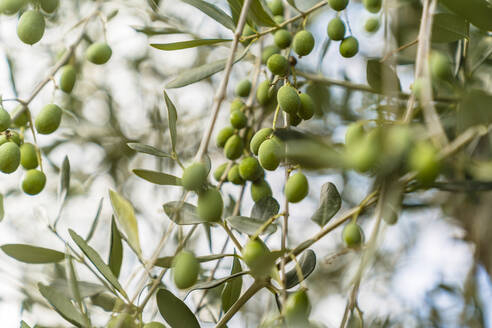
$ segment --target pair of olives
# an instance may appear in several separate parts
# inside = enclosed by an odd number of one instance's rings
[[[286,84],[279,89],[277,95],[277,100],[280,107],[283,111],[289,114],[289,117],[299,118],[299,123],[302,119],[306,120],[310,119],[314,114],[314,109],[315,105],[312,99],[308,94],[304,93],[299,94],[297,90],[290,85]]]

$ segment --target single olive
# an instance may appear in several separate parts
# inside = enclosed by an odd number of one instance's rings
[[[199,162],[195,162],[189,166],[184,169],[182,177],[182,185],[186,190],[190,190],[197,191],[204,187],[207,181],[208,172],[206,167],[204,163]]]
[[[277,96],[277,100],[279,105],[281,109],[287,113],[292,114],[296,114],[301,106],[301,100],[297,91],[295,88],[289,85],[283,85],[278,91]]]
[[[258,155],[259,148],[261,144],[264,141],[273,133],[273,129],[271,128],[263,128],[258,131],[255,134],[251,140],[250,145],[250,149],[253,154]]]
[[[346,58],[350,58],[354,56],[358,53],[359,48],[358,41],[355,37],[351,36],[350,36],[346,38],[340,43],[340,47],[339,50],[341,55]]]
[[[249,24],[246,24],[244,27],[242,35],[242,37],[246,37],[251,36],[257,33],[256,32]],[[248,39],[241,42],[245,45],[246,45],[250,44],[252,40],[253,39]]]
[[[336,11],[340,11],[344,10],[347,6],[349,2],[349,0],[328,0],[328,2],[332,9]]]
[[[281,142],[275,138],[271,138],[262,142],[259,148],[258,153],[259,162],[264,169],[273,171],[278,167],[282,159],[284,154]]]
[[[421,141],[414,146],[410,151],[409,158],[409,169],[417,173],[416,179],[422,184],[426,186],[432,183],[436,179],[439,174],[440,170],[440,163],[436,153],[438,153],[435,147],[429,142],[425,141]]]
[[[2,132],[6,130],[10,127],[11,122],[11,118],[9,113],[2,107],[0,107],[0,132]]]
[[[285,48],[289,47],[292,41],[292,34],[288,31],[284,29],[279,29],[281,30],[276,31],[274,35],[274,41],[277,46],[281,49],[285,49]]]
[[[377,32],[380,26],[380,23],[378,18],[372,17],[368,19],[367,19],[364,26],[365,30],[369,33],[373,33]]]
[[[224,147],[228,139],[234,134],[235,130],[233,127],[228,126],[223,128],[218,132],[218,133],[216,137],[216,143],[217,147],[222,148]]]
[[[27,170],[36,168],[38,165],[38,160],[37,155],[36,148],[33,144],[29,143],[25,143],[20,146],[20,153],[21,155],[20,160],[20,164]]]
[[[109,61],[112,55],[112,50],[108,44],[104,42],[97,42],[92,44],[87,48],[87,49],[85,53],[87,60],[95,64],[100,65],[104,64]]]
[[[180,289],[184,289],[188,288],[192,286],[196,283],[198,276],[200,268],[199,262],[193,253],[189,251],[183,250],[174,257],[172,266],[172,270],[174,282],[176,286]]]
[[[284,10],[284,6],[283,5],[282,0],[271,0],[266,3],[274,16],[279,15],[283,15]]]
[[[138,326],[135,324],[135,320],[130,314],[126,313],[121,313],[111,318],[107,325],[107,328],[135,328]]]
[[[301,201],[307,196],[309,188],[308,181],[305,175],[301,172],[297,172],[289,177],[286,183],[285,188],[285,193],[287,201],[292,203],[296,203]]]
[[[382,0],[363,0],[364,7],[370,12],[373,13],[377,13],[381,10],[382,6]]]
[[[267,181],[263,179],[259,179],[259,180],[252,182],[250,190],[251,196],[254,202],[258,202],[260,200],[265,197],[272,196],[272,191],[270,186]]]
[[[383,147],[384,155],[387,159],[387,161],[395,163],[403,159],[409,150],[413,140],[412,136],[412,132],[408,126],[404,125],[395,125],[386,129],[385,136],[383,142]]]
[[[270,274],[272,267],[273,269],[274,262],[270,251],[265,244],[259,238],[252,240],[247,242],[242,251],[242,257],[244,261],[250,269],[253,276],[258,277],[264,277]]]
[[[432,51],[430,58],[430,68],[432,76],[435,78],[443,80],[449,80],[452,76],[451,62],[447,56],[442,53],[437,51]]]
[[[272,87],[270,86],[270,82],[269,80],[265,80],[259,84],[256,93],[256,97],[260,105],[264,105],[270,102],[273,97],[274,91]]]
[[[365,134],[364,127],[362,123],[360,122],[355,122],[350,124],[347,128],[345,136],[345,141],[346,147],[351,148],[351,147],[356,145],[362,141]]]
[[[232,135],[227,141],[224,148],[224,153],[227,159],[234,160],[241,156],[244,148],[244,143],[241,137],[237,135]]]
[[[45,23],[44,16],[38,11],[30,10],[23,13],[19,20],[17,27],[17,34],[20,40],[25,43],[31,45],[37,43],[43,37],[45,29]]]
[[[232,183],[236,185],[243,185],[245,182],[243,178],[241,177],[238,164],[234,164],[229,171],[227,176],[227,180]]]
[[[235,90],[235,94],[240,97],[247,97],[251,91],[252,85],[251,81],[248,79],[244,79],[237,84]]]
[[[19,166],[20,162],[20,149],[18,145],[14,142],[8,141],[0,146],[0,171],[7,174],[16,171]]]
[[[315,44],[315,40],[311,32],[307,31],[308,30],[304,30],[297,32],[293,40],[293,50],[300,56],[305,56],[309,54],[310,54],[313,49]]]
[[[287,59],[283,56],[279,54],[274,54],[269,57],[269,58],[267,62],[267,66],[270,71],[275,75],[284,76],[287,74],[288,68],[288,64],[289,66]]]
[[[166,328],[162,323],[154,321],[155,322],[150,322],[145,324],[143,327],[144,328]]]
[[[240,175],[244,180],[255,181],[259,179],[263,174],[263,171],[258,161],[255,157],[250,156],[248,157],[243,158],[239,165],[239,171]]]
[[[293,293],[288,297],[283,310],[283,314],[287,323],[288,327],[307,327],[309,324],[308,319],[311,309],[311,307],[308,296],[305,290],[301,289]]]
[[[241,129],[247,126],[247,118],[243,111],[237,110],[230,112],[230,124],[236,129]]]
[[[12,121],[13,125],[17,127],[22,127],[26,126],[29,121],[29,113],[27,109],[25,109],[23,105],[17,105],[13,111],[12,116]]]
[[[231,102],[230,109],[231,112],[238,110],[241,110],[245,105],[245,103],[241,100],[242,99],[236,98]]]
[[[278,25],[282,24],[285,20],[283,15],[275,15],[273,18],[273,19],[276,23]]]
[[[6,137],[8,141],[11,141],[15,143],[19,146],[23,143],[23,139],[19,134],[19,133],[15,131],[9,130],[10,131],[6,131]]]
[[[261,55],[263,65],[264,64],[266,64],[268,60],[272,55],[281,53],[280,52],[280,50],[276,45],[272,44],[274,45],[269,45],[264,48]]]
[[[343,230],[342,235],[343,240],[347,246],[348,247],[357,247],[361,245],[363,241],[363,236],[361,227],[356,223],[350,222],[345,226]]]
[[[301,93],[299,96],[301,102],[301,106],[300,106],[297,114],[304,120],[308,120],[313,117],[315,109],[315,105],[312,99],[309,95],[305,93]]]
[[[13,15],[17,13],[20,9],[26,5],[27,1],[25,0],[0,0],[0,13],[7,15]]]
[[[24,178],[22,182],[22,188],[25,193],[31,195],[35,195],[40,193],[43,189],[46,183],[46,178],[45,174],[41,171],[36,169],[32,169],[27,171],[26,172]]]
[[[381,152],[381,135],[379,129],[373,129],[367,134],[363,137],[361,141],[352,146],[346,148],[346,154],[345,154],[348,165],[352,168],[360,172],[366,172],[373,168],[377,162]]]
[[[223,209],[223,202],[222,197],[219,191],[214,188],[212,188],[205,191],[199,192],[198,198],[197,213],[200,218],[206,221],[212,222],[216,222],[221,220],[222,213]]]
[[[58,8],[59,4],[59,0],[40,0],[40,5],[43,11],[44,11],[51,14],[52,13]]]
[[[63,66],[61,70],[61,73],[59,82],[59,86],[62,91],[66,93],[71,93],[75,84],[76,80],[76,71],[73,65],[68,64],[64,66]]]
[[[340,41],[344,39],[345,35],[346,29],[345,25],[343,21],[340,17],[336,17],[331,20],[328,25],[327,29],[327,33],[330,39],[336,41]]]
[[[213,175],[214,178],[218,183],[225,172],[226,168],[227,170],[228,163],[223,163],[214,170]]]
[[[52,133],[57,130],[61,122],[62,115],[62,111],[60,107],[54,104],[48,104],[42,108],[42,109],[38,114],[35,119],[34,125],[38,133],[43,134],[48,134]]]

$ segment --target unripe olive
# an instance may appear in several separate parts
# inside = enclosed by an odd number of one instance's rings
[[[361,227],[356,223],[352,222],[349,222],[344,228],[342,234],[343,240],[347,246],[348,247],[356,247],[360,246],[363,240],[363,236]]]
[[[19,146],[22,144],[23,140],[20,135],[15,131],[11,131],[10,129],[7,134],[7,140],[15,143]]]
[[[308,319],[311,309],[311,307],[308,296],[305,290],[303,289],[298,291],[297,291],[290,295],[287,300],[284,307],[284,316],[287,323],[288,327],[305,327],[309,326]]]
[[[11,123],[11,118],[9,113],[2,107],[0,107],[0,132],[2,132],[9,128]]]
[[[15,143],[10,141],[5,143],[0,146],[0,170],[4,173],[11,173],[17,170],[20,163],[20,151],[19,146]]]
[[[280,142],[274,138],[270,138],[262,142],[259,148],[258,153],[259,162],[264,169],[273,171],[278,167],[282,158],[284,153]]]
[[[287,114],[288,116],[289,125],[294,127],[298,125],[302,122],[302,118],[299,117],[298,114],[294,113],[296,114]]]
[[[251,196],[254,202],[258,202],[260,200],[265,197],[272,196],[272,191],[267,181],[263,179],[259,179],[259,180],[252,182],[250,190]]]
[[[292,34],[288,31],[284,29],[279,29],[281,30],[276,31],[274,35],[274,41],[277,46],[281,49],[285,49],[285,48],[289,47],[292,41]]]
[[[21,165],[27,170],[36,168],[38,165],[38,160],[37,155],[36,148],[33,144],[29,143],[25,143],[20,146],[20,155],[21,153],[20,161]]]
[[[236,185],[241,185],[245,183],[244,179],[241,177],[238,164],[234,164],[229,171],[227,176],[227,180],[232,183]]]
[[[73,65],[69,64],[62,67],[61,72],[59,83],[59,85],[60,89],[64,92],[69,93],[72,91],[76,81],[76,71]]]
[[[266,3],[274,16],[279,15],[283,15],[284,10],[284,6],[283,5],[282,0],[271,0]]]
[[[262,175],[263,171],[258,161],[255,157],[249,156],[250,157],[246,157],[240,162],[239,167],[239,171],[240,175],[244,180],[255,181],[259,179]]]
[[[198,200],[197,213],[200,218],[206,221],[212,222],[216,222],[221,220],[222,213],[223,209],[223,202],[222,197],[219,191],[216,188],[212,188],[202,192],[198,196]]]
[[[227,169],[228,163],[223,163],[214,170],[213,175],[214,179],[218,182],[219,182],[225,171]]]
[[[340,11],[344,10],[347,6],[349,2],[349,0],[328,0],[329,3],[332,9],[336,11]]]
[[[370,12],[373,13],[377,13],[381,10],[382,4],[382,0],[363,0],[364,7]]]
[[[39,12],[34,10],[30,10],[23,13],[19,20],[17,28],[17,34],[20,40],[25,43],[31,45],[37,43],[42,37],[44,33],[45,27],[45,23],[44,16]]]
[[[101,42],[97,42],[92,44],[87,48],[85,55],[87,59],[88,60],[93,63],[99,65],[105,64],[111,57],[112,55],[112,51],[110,47],[107,43]]]
[[[372,18],[367,19],[364,26],[366,31],[370,33],[374,33],[379,29],[380,25],[379,19],[374,17],[370,17]]]
[[[352,36],[345,38],[340,44],[340,46],[339,50],[341,55],[346,58],[350,58],[354,56],[358,53],[359,47],[358,42],[356,38]]]
[[[193,253],[189,251],[183,250],[176,255],[173,260],[173,267],[172,271],[175,284],[179,289],[184,289],[188,288],[192,286],[196,283],[198,276],[200,268],[199,262]]]
[[[347,128],[345,136],[345,143],[347,148],[351,148],[351,147],[356,145],[362,141],[365,134],[364,127],[362,123],[360,122],[355,122],[350,124]]]
[[[285,193],[287,201],[292,203],[296,203],[301,201],[307,196],[309,188],[308,181],[305,175],[301,172],[297,172],[289,177],[286,183],[285,188]]]
[[[264,48],[262,52],[262,63],[265,64],[266,64],[268,60],[272,55],[281,53],[280,52],[280,49],[275,45],[269,45]]]
[[[147,323],[142,327],[145,328],[165,328],[165,327],[162,323],[154,321],[154,322]]]
[[[230,109],[231,112],[238,110],[241,110],[245,105],[243,101],[241,99],[237,98],[231,102]]]
[[[206,183],[208,174],[207,169],[203,163],[199,162],[196,162],[184,169],[182,177],[182,183],[183,187],[187,190],[191,190],[195,191],[199,190],[204,187]]]
[[[49,134],[57,130],[60,124],[62,116],[62,111],[60,107],[54,104],[49,104],[42,108],[42,109],[36,117],[34,124],[37,131],[41,134]]]
[[[251,270],[253,276],[257,277],[261,277],[266,276],[270,273],[274,263],[272,259],[271,254],[269,250],[265,244],[259,239],[249,240],[242,250],[242,257],[244,261],[248,266]]]
[[[267,66],[270,71],[275,75],[284,76],[287,74],[288,68],[288,64],[289,66],[287,59],[283,56],[279,54],[274,54],[269,57],[269,58],[267,62]]]
[[[301,93],[299,96],[301,102],[301,106],[300,106],[297,114],[303,119],[305,120],[309,120],[314,114],[315,106],[311,96],[305,93]]]
[[[26,0],[0,0],[0,13],[7,15],[13,15],[16,13],[26,4]]]
[[[301,100],[297,91],[295,88],[289,85],[284,85],[278,90],[277,97],[278,104],[279,104],[281,109],[287,113],[292,114],[296,114],[301,106]]]
[[[302,31],[297,32],[293,40],[293,50],[300,56],[305,56],[309,54],[313,49],[315,44],[315,40],[311,32],[310,32],[306,30],[302,30]]]
[[[439,174],[440,170],[440,164],[437,155],[437,151],[434,146],[430,143],[426,141],[423,141],[416,144],[410,152],[409,157],[409,169],[417,173],[416,177],[418,181],[424,185],[429,185],[436,179]]]
[[[245,114],[241,111],[239,110],[235,110],[230,113],[230,122],[233,127],[237,129],[241,129],[247,126],[247,118]]]
[[[345,35],[346,29],[345,25],[342,19],[338,17],[336,17],[329,22],[327,29],[327,33],[330,39],[335,41],[339,41],[343,40]]]
[[[244,79],[238,83],[235,89],[235,94],[240,97],[247,97],[251,91],[252,85],[251,81],[247,79]]]
[[[21,127],[26,126],[29,121],[29,117],[28,110],[23,107],[25,106],[21,105],[18,105],[14,110],[12,116],[12,121],[13,125],[17,127]]]
[[[130,314],[126,313],[122,313],[111,318],[107,325],[107,328],[136,328],[135,320],[134,319]]]
[[[422,100],[422,98],[424,90],[431,89],[431,93],[435,93],[434,85],[432,85],[431,81],[428,79],[422,77],[416,79],[411,86],[411,90],[418,100]]]
[[[216,143],[217,147],[222,148],[224,147],[228,139],[234,134],[235,130],[233,127],[227,126],[220,130],[216,137]]]
[[[234,160],[240,157],[243,151],[244,147],[244,143],[241,137],[237,135],[232,135],[227,141],[224,148],[224,153],[227,159]]]
[[[40,0],[40,5],[43,11],[44,11],[47,13],[53,13],[57,8],[59,4],[59,0]]]
[[[442,53],[437,51],[433,51],[430,57],[430,68],[432,76],[439,79],[446,80],[452,77],[451,63],[448,57]]]
[[[0,146],[9,141],[7,138],[8,137],[4,134],[0,134]]]
[[[384,153],[388,160],[388,161],[397,162],[406,154],[409,149],[412,142],[412,133],[408,127],[404,125],[395,125],[386,130],[386,134],[384,140]]]
[[[273,19],[276,23],[278,25],[282,24],[285,20],[283,15],[275,15],[273,18]]]
[[[373,168],[377,161],[380,154],[380,149],[381,137],[379,129],[374,129],[364,136],[361,141],[350,147],[347,147],[346,150],[347,161],[349,166],[360,172],[366,172],[372,168]]]
[[[46,183],[46,178],[45,174],[41,171],[36,169],[33,169],[26,171],[24,178],[22,182],[22,188],[25,193],[31,195],[36,195],[42,191]]]
[[[273,133],[273,129],[271,128],[263,128],[258,131],[255,134],[251,140],[250,145],[250,149],[253,154],[258,155],[259,148],[262,143]]]
[[[256,97],[260,105],[264,105],[266,104],[272,99],[273,95],[273,90],[271,91],[270,81],[269,80],[265,80],[259,84],[256,93]]]

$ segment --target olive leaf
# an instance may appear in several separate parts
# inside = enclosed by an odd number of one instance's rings
[[[127,146],[135,151],[151,155],[158,157],[171,158],[171,155],[156,148],[149,145],[147,145],[139,143],[127,143]]]
[[[20,328],[31,328],[26,322],[22,320],[20,323]]]
[[[0,193],[0,223],[4,218],[5,214],[4,207],[4,198],[3,194]]]
[[[206,289],[211,289],[221,285],[232,279],[236,278],[249,273],[248,271],[243,271],[233,274],[232,274],[226,277],[214,280],[202,282],[203,283],[198,283],[192,286],[188,291],[187,297],[192,291]]]
[[[88,233],[86,239],[85,237],[86,242],[89,242],[92,238],[96,229],[97,225],[99,221],[100,215],[102,210],[103,202],[104,198],[101,198],[97,209],[96,214],[91,225],[91,227]]]
[[[202,263],[203,262],[207,262],[217,260],[226,257],[237,257],[237,255],[233,254],[212,254],[210,255],[204,256],[200,256],[196,257],[197,260]],[[162,257],[157,259],[155,263],[155,266],[163,267],[164,268],[168,268],[172,267],[172,263],[174,258],[174,256],[165,256],[167,257]]]
[[[173,153],[177,152],[176,151],[177,133],[176,126],[177,118],[177,114],[176,107],[168,96],[165,90],[163,92],[166,105],[168,113],[168,121],[172,147]]]
[[[139,237],[138,232],[138,226],[133,207],[130,202],[118,193],[112,190],[109,190],[110,199],[114,212],[116,218],[118,222],[121,226],[124,233],[126,234],[128,242],[134,251],[140,254],[141,252]]]
[[[463,132],[468,128],[480,124],[488,125],[492,122],[492,112],[490,109],[492,105],[492,94],[483,91],[478,89],[471,89],[466,92],[458,106],[457,121],[457,125],[458,131]]]
[[[65,257],[64,253],[55,250],[24,244],[5,244],[0,247],[7,255],[21,262],[32,264],[37,264],[54,263],[62,261]]]
[[[198,216],[196,206],[185,202],[177,201],[172,201],[163,205],[164,210],[167,216],[177,224],[180,225],[191,225],[203,223],[210,223],[207,221],[205,221]]]
[[[302,255],[298,262],[300,268],[302,273],[303,280],[307,278],[314,270],[316,265],[316,256],[314,251],[307,249]],[[299,284],[302,280],[300,282],[298,272],[295,266],[286,273],[286,288],[289,289]]]
[[[217,22],[221,24],[225,27],[232,31],[235,29],[235,25],[231,17],[229,16],[219,8],[212,4],[202,0],[181,0],[184,2],[198,9],[208,16],[215,20]]]
[[[264,7],[261,1],[257,0],[252,0],[249,7],[247,17],[247,21],[250,26],[254,26],[254,24],[261,26],[273,27],[277,25],[269,13]],[[234,23],[237,25],[242,7],[244,3],[244,0],[228,0],[229,5],[233,16]]]
[[[375,90],[379,92],[389,93],[393,93],[401,91],[401,84],[399,78],[394,69],[385,63],[381,63],[379,59],[369,59],[367,63],[366,71],[368,84]]]
[[[134,306],[130,306],[126,305],[124,301],[117,297],[111,294],[107,293],[101,293],[94,295],[90,298],[93,305],[97,306],[107,312],[123,312],[128,311],[129,308],[134,308]]]
[[[236,277],[227,282],[222,291],[221,296],[221,306],[224,313],[226,313],[235,302],[239,299],[242,288],[243,281],[241,277]],[[236,257],[233,258],[233,263],[231,271],[231,275],[237,274],[242,271],[242,268],[239,259]]]
[[[226,219],[230,226],[240,232],[250,235],[254,234],[262,227],[266,220],[261,220],[256,218],[241,216],[231,216]],[[277,228],[275,224],[270,224],[263,230],[262,234],[270,234],[275,232]]]
[[[255,203],[252,209],[250,216],[257,219],[265,221],[275,215],[279,213],[280,206],[277,201],[273,197],[269,196],[268,197],[264,197]]]
[[[469,0],[465,1],[461,0],[441,0],[440,2],[450,10],[456,14],[468,20],[474,25],[479,28],[488,31],[492,31],[492,4],[486,0]]]
[[[77,327],[85,327],[85,319],[71,302],[69,298],[60,293],[53,287],[44,285],[39,282],[38,287],[41,294],[65,320],[66,320]]]
[[[169,43],[153,43],[149,45],[160,50],[169,51],[185,49],[206,45],[212,45],[220,43],[228,42],[233,41],[230,39],[198,39],[194,40],[184,41],[179,42]]]
[[[311,220],[317,223],[321,227],[325,226],[329,221],[339,210],[341,206],[342,201],[339,193],[336,187],[333,183],[329,182],[322,185],[320,199],[320,205],[311,218]]]
[[[148,36],[160,35],[173,34],[177,34],[186,33],[183,31],[181,31],[175,28],[169,27],[154,27],[146,26],[142,27],[138,26],[130,26],[137,32],[142,33],[147,35]]]
[[[432,29],[432,42],[443,43],[448,43],[457,41],[464,38],[468,38],[469,34],[469,25],[466,20],[459,16],[453,14],[443,13],[439,13],[434,15],[434,19]]]
[[[63,202],[66,198],[68,194],[70,186],[70,164],[69,160],[67,156],[65,156],[63,161],[62,164],[60,172],[60,177],[58,191],[58,199]]]
[[[85,281],[79,281],[77,282],[79,289],[80,293],[80,297],[83,298],[90,297],[103,292],[107,290],[105,286]],[[70,289],[71,288],[68,281],[64,278],[60,278],[55,280],[50,283],[50,286],[55,289],[59,292],[67,297],[71,298],[73,297],[72,293]]]
[[[133,172],[138,176],[143,179],[155,184],[161,185],[165,185],[180,186],[181,184],[181,179],[175,176],[160,172],[142,169],[134,169]]]
[[[192,311],[187,307],[185,303],[175,296],[173,293],[166,289],[160,288],[156,294],[156,300],[159,311],[161,315],[171,328],[181,328],[185,327],[190,328],[200,328],[198,321]]]
[[[114,218],[114,215],[111,220],[111,235],[110,250],[108,262],[109,267],[115,276],[115,277],[119,277],[122,262],[123,258],[123,250],[122,239]]]

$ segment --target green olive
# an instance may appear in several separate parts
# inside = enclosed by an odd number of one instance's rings
[[[373,168],[377,162],[381,151],[381,135],[379,129],[374,129],[364,136],[360,141],[349,147],[346,147],[346,159],[349,166],[350,167],[360,172],[366,172]]]
[[[10,141],[13,142],[19,146],[21,145],[23,141],[20,136],[16,131],[8,130],[7,130],[2,134],[0,134],[0,145]]]
[[[440,170],[440,163],[437,156],[437,151],[434,146],[430,143],[426,141],[423,141],[416,144],[410,152],[409,157],[409,169],[417,173],[416,179],[422,184],[426,186],[432,183],[436,179],[439,174]]]
[[[288,327],[305,327],[309,326],[308,318],[311,310],[311,307],[308,296],[305,290],[302,289],[290,294],[286,302],[283,310],[283,314],[287,323]]]
[[[236,129],[241,129],[247,126],[247,118],[245,114],[241,111],[239,110],[235,110],[230,113],[230,124]]]
[[[20,150],[19,146],[15,143],[10,141],[5,143],[0,146],[0,170],[4,173],[11,173],[17,170],[19,166],[20,162]]]
[[[251,196],[254,202],[258,202],[260,200],[265,197],[272,196],[272,191],[267,181],[263,179],[259,179],[251,184],[251,188],[250,190]]]
[[[230,107],[230,111],[232,112],[237,110],[241,110],[245,105],[243,101],[241,99],[237,98],[235,98],[231,103]]]
[[[173,260],[172,271],[175,285],[180,289],[184,289],[188,288],[192,286],[196,283],[198,276],[200,268],[199,262],[193,253],[189,251],[183,250],[176,255]]]
[[[36,148],[33,144],[29,143],[25,143],[20,146],[20,153],[21,155],[20,160],[20,164],[27,170],[36,168],[38,165],[38,160],[37,155]]]
[[[311,32],[307,31],[308,30],[304,30],[297,32],[293,40],[293,50],[300,56],[305,56],[309,54],[310,54],[313,49],[315,44],[315,40]]]
[[[345,226],[343,230],[342,235],[343,240],[347,246],[348,247],[357,247],[361,245],[363,241],[363,236],[361,227],[356,223],[350,222]]]
[[[262,143],[270,136],[271,136],[273,132],[273,128],[263,128],[258,131],[255,134],[251,140],[250,145],[250,149],[253,154],[258,155],[259,148],[261,144]]]
[[[269,80],[265,80],[259,84],[256,93],[256,97],[260,105],[264,105],[270,102],[273,96],[274,92],[273,88],[271,88]]]
[[[68,64],[64,66],[63,66],[61,70],[61,73],[59,82],[59,86],[62,91],[66,93],[71,93],[75,84],[76,80],[76,71],[73,65]]]
[[[305,175],[300,172],[298,172],[293,175],[289,177],[286,183],[285,188],[285,193],[287,201],[292,203],[296,203],[301,201],[307,196],[309,188],[308,181]]]
[[[247,37],[256,34],[256,31],[249,25],[247,23],[244,27],[242,35],[243,37]],[[250,39],[243,41],[243,44],[248,45],[251,41],[253,39]]]
[[[238,164],[234,164],[229,171],[227,176],[227,180],[232,183],[236,185],[243,185],[245,182],[243,178],[241,177]]]
[[[251,81],[247,79],[244,79],[237,84],[235,90],[235,94],[240,97],[247,97],[251,91],[252,85]]]
[[[216,222],[221,220],[222,213],[223,209],[223,202],[222,197],[219,191],[215,187],[199,193],[198,198],[197,215],[202,219],[209,222]]]
[[[283,5],[282,0],[271,0],[266,3],[274,16],[279,15],[283,15],[284,10],[284,6]]]
[[[245,263],[247,264],[251,271],[253,276],[258,277],[264,277],[270,274],[272,267],[273,269],[274,262],[272,258],[271,253],[265,244],[259,239],[249,240],[242,250],[242,257]]]
[[[281,49],[285,49],[290,46],[290,45],[292,41],[292,34],[288,31],[284,29],[279,29],[281,30],[276,31],[274,35],[274,41],[277,46]]]
[[[42,108],[42,109],[38,114],[35,119],[34,125],[38,133],[43,134],[48,134],[52,133],[57,130],[61,122],[62,115],[62,111],[60,107],[54,104],[49,104]]]
[[[304,120],[308,120],[313,117],[315,109],[315,105],[312,99],[309,95],[305,93],[301,93],[299,96],[301,102],[301,106],[300,106],[297,114]]]
[[[275,75],[284,76],[287,74],[288,68],[289,67],[288,60],[283,56],[279,54],[274,54],[269,57],[269,58],[267,62],[267,66],[270,71]]]
[[[25,0],[0,0],[0,13],[7,15],[13,15],[17,13],[22,7],[26,5],[27,1]]]
[[[337,11],[341,11],[345,9],[347,6],[349,2],[349,0],[328,0],[329,4],[333,10]]]
[[[280,52],[280,49],[275,45],[269,45],[264,48],[261,55],[263,65],[264,64],[266,64],[268,60],[272,55],[281,53]]]
[[[40,193],[43,189],[46,183],[46,178],[45,174],[41,171],[36,169],[32,169],[27,171],[26,172],[24,178],[22,182],[22,188],[25,193],[31,195],[35,195]]]
[[[276,23],[278,25],[282,24],[285,20],[283,15],[275,15],[273,18],[273,19]]]
[[[45,23],[44,16],[39,12],[34,10],[30,10],[23,13],[20,18],[17,27],[17,34],[20,40],[25,43],[31,45],[37,43],[43,37],[45,29]]]
[[[451,63],[448,57],[442,53],[437,51],[433,51],[430,57],[430,68],[432,76],[439,79],[443,80],[447,80],[451,78],[452,74]]]
[[[336,17],[329,22],[327,29],[327,33],[330,39],[335,41],[339,41],[343,40],[345,35],[346,29],[345,25],[342,19],[338,17]]]
[[[385,136],[383,141],[384,155],[387,159],[387,161],[395,162],[399,162],[406,154],[410,148],[412,141],[412,132],[408,126],[404,125],[395,125],[386,129]]]
[[[29,113],[27,109],[25,109],[23,105],[17,105],[12,114],[12,122],[14,126],[18,127],[22,127],[26,126],[29,121]]]
[[[218,183],[225,172],[226,168],[227,170],[228,163],[223,163],[214,170],[213,175],[214,178]]]
[[[273,171],[278,167],[282,159],[284,154],[281,142],[274,138],[266,140],[262,142],[259,148],[258,153],[259,162],[264,169]]]
[[[87,48],[87,49],[85,53],[87,60],[95,64],[100,65],[104,64],[109,61],[112,55],[112,50],[108,44],[103,42],[97,42],[92,44]]]
[[[11,122],[11,118],[9,113],[2,107],[0,107],[0,132],[2,132],[6,130],[10,127]]]
[[[352,36],[345,38],[340,44],[340,46],[339,50],[341,55],[346,58],[350,58],[354,56],[358,53],[359,47],[358,42],[356,38]]]
[[[186,190],[190,190],[197,191],[204,187],[207,181],[208,171],[204,163],[199,162],[195,162],[189,166],[184,169],[182,177],[182,185]]]
[[[287,113],[292,114],[296,114],[301,106],[301,100],[297,91],[295,88],[289,85],[283,85],[278,91],[277,96],[277,100],[279,105],[281,109]]]
[[[162,323],[154,321],[155,322],[150,322],[145,324],[143,327],[144,328],[166,328]]]
[[[59,4],[59,0],[40,0],[40,5],[43,11],[44,11],[47,13],[52,13],[58,8]]]
[[[367,19],[364,26],[365,30],[369,33],[375,33],[379,29],[380,25],[379,19],[374,17],[370,17],[372,18]]]
[[[246,157],[240,162],[239,167],[239,171],[240,175],[244,180],[255,181],[259,179],[263,174],[263,171],[258,161],[255,157],[249,156],[250,157]]]
[[[381,10],[382,6],[382,0],[363,0],[364,7],[370,12],[373,13],[377,13]]]
[[[287,114],[288,116],[289,125],[292,126],[297,126],[302,122],[302,118],[297,115],[299,114],[296,113],[294,114]]]
[[[224,148],[224,153],[227,159],[234,160],[241,156],[244,148],[244,143],[241,137],[237,135],[232,135],[227,141]]]
[[[135,328],[138,326],[135,324],[135,320],[130,314],[126,313],[122,313],[111,318],[107,325],[107,328]]]
[[[350,124],[347,128],[345,136],[345,141],[346,147],[350,148],[353,146],[355,146],[362,141],[365,134],[364,127],[362,123],[360,122],[355,122]]]
[[[228,139],[234,134],[235,130],[233,127],[227,126],[220,130],[216,137],[216,143],[217,147],[222,148],[224,147]]]

